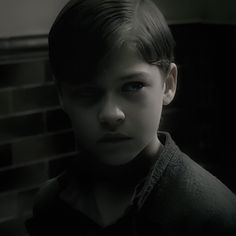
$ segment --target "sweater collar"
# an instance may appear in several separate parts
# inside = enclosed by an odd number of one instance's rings
[[[158,136],[161,141],[163,145],[162,150],[158,153],[159,157],[155,159],[157,160],[156,161],[151,168],[145,179],[136,186],[134,196],[133,194],[132,203],[133,205],[137,205],[137,209],[140,210],[146,201],[153,189],[157,187],[164,172],[171,160],[175,154],[179,149],[178,148],[172,139],[169,133],[165,132],[158,132]]]

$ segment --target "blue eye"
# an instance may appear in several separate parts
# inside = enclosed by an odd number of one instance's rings
[[[126,92],[137,92],[143,88],[145,86],[144,83],[140,82],[128,82],[130,83],[125,83],[127,84],[123,85],[122,90]]]

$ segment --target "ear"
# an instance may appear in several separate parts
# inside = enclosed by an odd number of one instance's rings
[[[165,79],[164,86],[164,92],[163,101],[163,105],[168,105],[173,99],[175,95],[177,86],[177,76],[178,72],[177,67],[175,63],[171,63],[170,66],[167,76]]]

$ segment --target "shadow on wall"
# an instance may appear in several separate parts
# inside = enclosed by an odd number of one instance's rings
[[[169,109],[173,109],[177,112],[172,114],[167,118],[167,125],[163,120],[163,126],[165,126],[174,134],[176,142],[194,159],[220,178],[223,182],[236,192],[234,164],[234,139],[232,136],[235,129],[235,123],[232,115],[234,111],[235,103],[234,93],[230,92],[235,76],[232,71],[236,62],[236,25],[189,24],[187,25],[172,25],[171,28],[177,43],[176,50],[176,59],[179,69],[178,89],[176,99]]]

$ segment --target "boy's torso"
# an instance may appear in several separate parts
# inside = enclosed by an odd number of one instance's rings
[[[55,186],[54,193],[46,194],[47,190],[42,194],[41,200],[40,206],[45,205],[46,211],[42,214],[43,211],[36,206],[36,215],[46,215],[50,218],[47,229],[56,230],[61,233],[71,229],[75,230],[82,235],[100,235],[104,235],[108,232],[112,235],[121,235],[123,234],[132,236],[153,235],[155,232],[161,235],[174,235],[185,234],[198,235],[203,232],[216,233],[221,231],[225,233],[228,231],[236,232],[236,199],[232,192],[225,187],[222,183],[183,154],[179,150],[170,138],[166,135],[166,142],[160,158],[156,162],[149,173],[143,184],[138,186],[135,194],[132,199],[132,203],[126,208],[126,204],[122,211],[126,209],[123,217],[119,218],[115,223],[105,228],[100,226],[81,212],[74,210],[66,203],[59,198],[60,186],[57,179],[53,180],[50,184]],[[49,185],[47,189],[52,189]],[[88,234],[86,232],[87,228]]]

